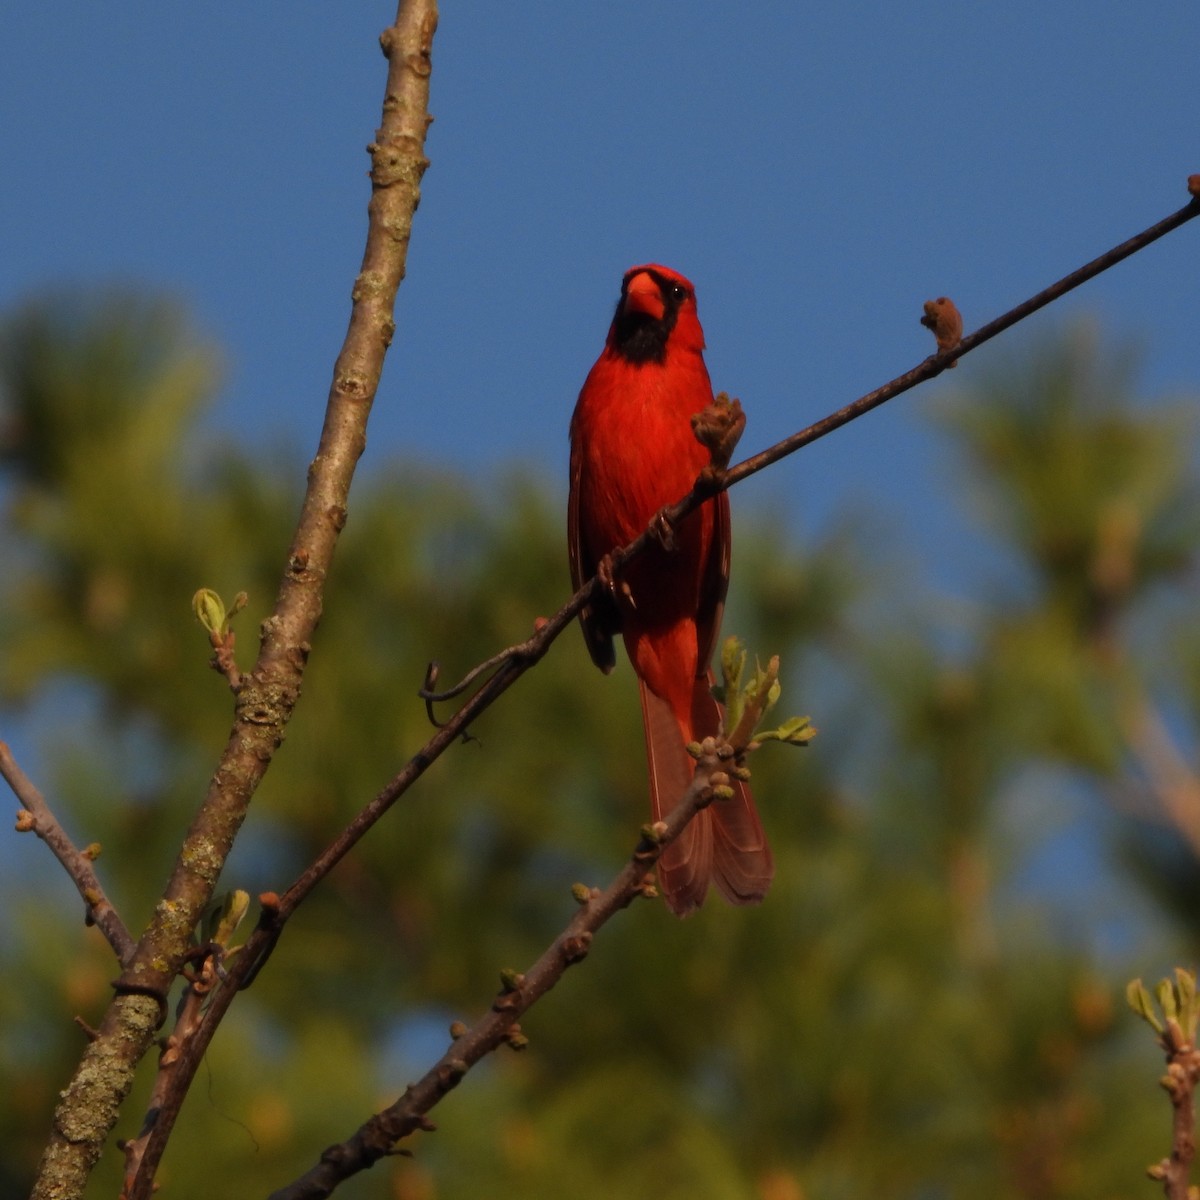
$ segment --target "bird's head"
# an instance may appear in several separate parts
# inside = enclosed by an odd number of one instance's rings
[[[631,363],[665,362],[668,346],[699,351],[704,348],[704,338],[697,314],[694,288],[689,280],[674,270],[657,264],[648,264],[631,268],[625,273],[620,297],[609,334],[609,346]]]

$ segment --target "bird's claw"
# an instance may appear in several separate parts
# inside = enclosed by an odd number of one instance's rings
[[[614,551],[601,557],[597,567],[597,576],[604,588],[614,600],[624,599],[630,607],[636,609],[636,606],[629,583],[624,580],[618,580],[616,576],[621,562],[621,556],[618,551]]]
[[[611,594],[615,595],[616,589],[616,575],[617,564],[614,552],[604,555],[599,561],[597,568],[597,575],[603,587]]]
[[[667,551],[672,553],[676,548],[675,529],[664,508],[656,513],[651,522],[649,528],[650,535]]]

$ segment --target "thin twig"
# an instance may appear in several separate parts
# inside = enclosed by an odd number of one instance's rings
[[[854,420],[889,400],[934,377],[962,357],[1031,315],[1161,238],[1200,214],[1200,197],[1195,197],[1187,205],[1087,263],[963,338],[953,350],[931,356],[916,367],[823,419],[739,464],[727,473],[723,487],[729,487]]]
[[[64,830],[40,792],[17,764],[7,744],[0,740],[0,772],[23,807],[18,816],[16,827],[20,832],[34,832],[49,848],[70,876],[86,905],[86,920],[97,927],[109,943],[122,967],[128,965],[135,948],[135,942],[105,892],[93,867],[92,857],[75,846]]]
[[[454,1026],[451,1044],[441,1058],[391,1106],[371,1117],[348,1139],[323,1151],[319,1163],[301,1178],[272,1194],[271,1200],[312,1200],[329,1196],[340,1183],[395,1151],[396,1143],[418,1129],[433,1130],[426,1114],[481,1060],[506,1042],[519,1050],[525,1043],[518,1019],[560,980],[567,969],[587,956],[595,933],[639,896],[655,895],[650,873],[662,852],[682,831],[698,811],[713,800],[713,787],[728,780],[714,739],[707,739],[691,786],[665,820],[646,830],[624,867],[603,891],[577,886],[578,912],[525,974],[505,973],[501,990],[493,1000],[490,1010],[470,1027]]]
[[[440,665],[437,661],[431,661],[427,667],[424,685],[418,692],[418,696],[429,703],[440,703],[462,694],[477,679],[489,670],[507,662],[526,652],[529,642],[522,642],[510,646],[478,664],[453,686],[441,691],[433,690],[439,677]],[[431,718],[431,724],[441,724]]]
[[[715,493],[731,487],[955,365],[956,361],[1027,317],[1166,235],[1200,214],[1200,196],[1195,196],[1190,203],[1048,286],[959,341],[953,349],[931,355],[910,370],[722,473],[706,467],[689,493],[656,515],[646,530],[630,544],[613,554],[622,563],[640,554],[659,538],[657,531],[663,519],[673,527]],[[456,696],[490,667],[507,668],[516,657],[530,655],[532,646],[544,653],[540,639],[553,640],[565,623],[557,620],[568,608],[572,617],[587,603],[599,581],[594,577],[529,641],[515,645],[472,668],[460,683],[435,696],[426,688],[419,693],[428,703]]]
[[[1173,1108],[1172,1147],[1169,1156],[1150,1167],[1148,1173],[1162,1183],[1166,1200],[1191,1200],[1190,1172],[1195,1153],[1195,1093],[1200,1074],[1200,1053],[1184,1036],[1177,1023],[1170,1019],[1160,1041],[1166,1054],[1167,1070],[1160,1083],[1167,1092]]]
[[[215,652],[211,661],[214,669],[225,677],[232,692],[236,695],[243,687],[243,676],[237,665],[235,654],[236,633],[230,628],[224,634],[214,631],[208,636]]]

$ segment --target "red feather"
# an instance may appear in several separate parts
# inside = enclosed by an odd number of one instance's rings
[[[703,358],[704,341],[691,282],[668,268],[652,264],[628,270],[604,350],[585,381],[571,422],[571,471],[568,534],[572,579],[576,588],[594,575],[603,556],[635,539],[660,509],[686,495],[709,456],[693,435],[689,418],[712,403],[712,388]],[[696,767],[684,746],[718,731],[722,711],[711,694],[711,664],[729,579],[730,531],[728,496],[723,492],[692,513],[676,531],[674,550],[655,545],[621,570],[617,591],[588,606],[580,619],[592,659],[607,673],[615,664],[613,637],[620,632],[640,684],[654,820],[662,818],[681,800]],[[702,904],[711,880],[731,903],[756,903],[764,897],[773,874],[773,860],[748,786],[735,782],[735,797],[704,808],[659,860],[659,883],[669,908],[682,917]]]

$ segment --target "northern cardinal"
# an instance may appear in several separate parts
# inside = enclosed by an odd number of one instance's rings
[[[694,435],[689,418],[712,404],[713,392],[702,354],[705,344],[691,282],[668,267],[652,264],[627,270],[603,352],[587,376],[572,417],[568,533],[571,574],[576,589],[593,576],[606,556],[637,537],[663,507],[688,493],[710,456]],[[613,637],[619,631],[640,684],[653,818],[658,821],[676,806],[691,781],[695,766],[685,744],[717,733],[722,712],[711,692],[713,677],[709,666],[719,631],[731,564],[729,499],[724,491],[695,510],[674,532],[672,548],[658,544],[620,569],[612,587],[583,610],[580,620],[592,660],[607,674],[615,665]],[[748,787],[734,780],[735,796],[704,808],[662,855],[658,864],[659,886],[669,908],[680,917],[701,906],[711,880],[732,904],[761,902],[773,876],[773,860]]]

